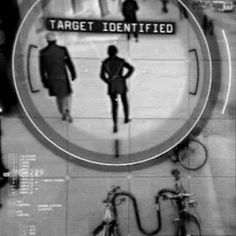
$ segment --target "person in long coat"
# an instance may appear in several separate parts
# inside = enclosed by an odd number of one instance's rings
[[[118,94],[119,96],[120,94],[123,105],[124,113],[125,117],[124,122],[126,124],[130,122],[129,115],[129,107],[127,95],[127,90],[128,92],[126,81],[133,73],[134,71],[134,67],[132,66],[122,58],[117,57],[118,50],[116,46],[112,45],[111,44],[108,48],[108,53],[109,57],[103,61],[101,69],[100,77],[108,86],[108,94],[111,100],[112,108],[112,113],[113,121],[114,125],[113,130],[114,133],[118,132],[118,125],[117,127],[118,119]]]
[[[57,101],[58,109],[62,116],[62,120],[66,120],[70,122],[73,122],[70,111],[71,103],[71,98],[72,90],[69,77],[67,70],[70,72],[70,77],[73,82],[76,78],[76,72],[68,51],[66,47],[57,45],[56,42],[56,37],[54,33],[50,31],[46,37],[48,45],[40,51],[40,69],[41,79],[44,87],[47,88],[50,96],[55,96]]]
[[[137,17],[137,12],[139,9],[139,7],[136,1],[134,0],[125,0],[122,5],[122,13],[124,18],[124,22],[127,23],[136,23],[138,22]],[[138,41],[138,32],[134,32],[134,37],[136,40],[137,43]],[[127,39],[130,40],[130,33],[127,34]]]

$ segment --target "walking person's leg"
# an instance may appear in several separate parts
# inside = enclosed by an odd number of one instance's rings
[[[56,100],[58,108],[59,111],[62,116],[62,119],[65,120],[65,113],[63,113],[63,101],[62,97],[58,96],[57,95]]]
[[[112,107],[112,115],[114,127],[113,126],[113,131],[115,134],[118,130],[117,124],[118,120],[118,98],[116,94],[112,95],[110,95]]]
[[[124,113],[125,119],[124,118],[124,123],[127,123],[131,121],[129,118],[129,106],[128,102],[127,93],[123,93],[122,95],[121,93],[121,98],[123,106]]]
[[[72,98],[71,94],[67,96],[67,109],[71,114],[71,110]]]
[[[163,12],[166,13],[167,13],[166,4],[164,2],[163,7]]]
[[[163,4],[162,12],[166,14],[167,13],[168,13],[167,3],[164,1]]]
[[[62,102],[62,111],[64,115],[63,118],[71,123],[73,122],[72,115],[71,117],[70,110],[71,96],[70,94],[65,96],[64,96],[61,98]]]
[[[64,121],[69,120],[67,121],[71,122],[73,121],[71,116],[70,115],[69,105],[70,101],[70,96],[66,95],[67,96],[57,96],[56,99],[58,107],[58,109],[62,116],[62,120]]]
[[[127,40],[129,41],[131,37],[129,36],[131,35],[128,31],[127,36]]]
[[[138,42],[138,31],[137,29],[134,33],[134,37],[136,42]],[[137,23],[137,19],[135,22]]]
[[[183,12],[182,7],[180,3],[178,3],[179,13],[179,17],[181,21],[183,18]]]
[[[127,38],[128,42],[130,39],[130,35],[131,35],[129,31],[127,34]],[[124,23],[130,23],[130,21],[129,20],[125,18],[124,21]]]
[[[73,119],[71,115],[71,106],[72,98],[70,94],[66,96],[64,100],[64,107],[66,108],[64,108],[67,115],[67,119],[71,124],[73,121]]]

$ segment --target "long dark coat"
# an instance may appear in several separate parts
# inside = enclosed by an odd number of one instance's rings
[[[50,96],[56,96],[61,97],[66,96],[72,93],[72,89],[70,83],[69,76],[67,70],[70,72],[71,78],[73,81],[76,77],[76,73],[72,62],[68,52],[65,47],[56,45],[56,43],[49,43],[49,45],[40,51],[40,69],[41,79],[43,84],[45,88],[48,88]]]

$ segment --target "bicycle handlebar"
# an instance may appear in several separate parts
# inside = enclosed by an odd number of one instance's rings
[[[116,191],[121,190],[121,186],[117,186],[113,185],[111,187],[111,191],[109,192],[118,192]]]
[[[158,196],[172,200],[176,200],[182,198],[189,198],[195,195],[195,193],[185,193],[179,192],[181,193],[176,193],[176,192],[172,190],[164,189],[165,190],[161,190],[158,194]]]

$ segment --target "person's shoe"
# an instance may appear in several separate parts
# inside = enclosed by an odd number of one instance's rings
[[[68,110],[66,110],[66,120],[70,123],[74,122],[73,121],[73,119],[71,115],[70,116],[70,111]]]
[[[113,133],[117,133],[118,132],[118,128],[117,125],[114,125],[113,129]]]
[[[131,119],[127,118],[124,120],[124,124],[129,124],[127,123],[131,122]]]
[[[67,118],[68,122],[71,123],[73,122],[73,119],[71,115],[69,114],[68,113]]]
[[[62,119],[64,121],[66,121],[67,117],[67,115],[65,114],[63,114]]]
[[[137,39],[136,37],[135,42],[138,43],[139,41],[138,37]]]

